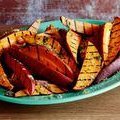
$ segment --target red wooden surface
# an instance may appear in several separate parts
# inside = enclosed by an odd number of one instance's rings
[[[29,24],[37,18],[41,18],[44,20],[48,20],[59,19],[59,16],[63,15],[66,16],[73,18],[87,18],[98,19],[109,20],[113,19],[114,16],[120,16],[120,0],[0,0],[0,24],[5,24],[9,25],[12,24]]]

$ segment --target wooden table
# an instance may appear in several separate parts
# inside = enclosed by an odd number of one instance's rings
[[[108,120],[106,119],[113,120],[119,120],[120,118],[120,87],[117,88],[101,95],[90,98],[85,100],[69,103],[61,104],[57,105],[43,106],[28,106],[13,104],[0,101],[0,120],[7,120],[5,119],[12,120],[20,120],[18,119],[33,120],[105,120],[103,119]],[[5,31],[11,27],[9,26],[0,26],[0,31]]]
[[[7,120],[5,119],[12,120],[17,120],[21,119],[30,120],[119,120],[120,118],[120,87],[106,93],[98,96],[97,96],[84,100],[71,103],[67,103],[63,104],[46,106],[28,106],[12,104],[10,103],[0,102],[0,120]]]

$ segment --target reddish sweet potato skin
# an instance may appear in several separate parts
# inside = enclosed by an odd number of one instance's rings
[[[42,62],[37,60],[38,59],[35,59],[29,56],[27,56],[18,49],[14,48],[11,48],[9,51],[11,55],[20,61],[28,67],[32,73],[39,75],[45,78],[49,81],[63,88],[70,88],[71,86],[71,84],[73,80],[70,78],[57,71],[50,68]]]
[[[68,77],[70,77],[72,79],[74,78],[73,73],[69,66],[62,61],[59,57],[50,50],[49,50],[44,46],[28,46],[30,47],[26,47],[22,49],[20,49],[22,53],[23,51],[25,55],[28,56],[32,57],[33,58],[37,59],[42,62],[46,64],[49,62],[51,64],[47,65],[52,69],[56,70],[65,75]]]
[[[120,71],[120,55],[118,58],[109,65],[102,69],[98,75],[95,81],[95,83],[98,83],[104,80],[111,75],[118,71]]]
[[[34,80],[32,76],[28,70],[24,67],[24,65],[17,60],[15,59],[11,56],[10,56],[8,52],[4,52],[5,62],[8,67],[14,72],[14,77],[15,75],[17,79],[15,80],[17,81],[14,81],[18,86],[23,87],[27,89],[29,93],[27,93],[31,95],[34,91],[35,87],[35,85]]]

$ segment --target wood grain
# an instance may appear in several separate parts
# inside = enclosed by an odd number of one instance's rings
[[[0,102],[0,118],[1,120],[8,119],[17,120],[21,119],[28,120],[66,120],[104,120],[108,119],[111,120],[119,120],[120,118],[120,93],[119,95],[120,88],[117,88],[107,93],[94,97],[84,100],[71,103],[67,103],[63,104],[46,106],[29,106],[19,105],[2,102]]]

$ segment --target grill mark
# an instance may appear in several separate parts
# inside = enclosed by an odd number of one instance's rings
[[[86,67],[93,66],[95,65],[83,65],[83,67]],[[101,65],[96,65],[98,67]]]
[[[39,23],[37,24],[41,23],[37,20],[36,19],[35,23],[32,24]]]
[[[75,51],[71,51],[75,54],[77,53]]]
[[[74,19],[74,21],[75,31],[77,31],[76,23]]]
[[[16,33],[12,34],[16,37]]]
[[[111,34],[116,32],[120,31],[120,28],[114,31],[112,29]]]
[[[85,80],[90,81],[93,79],[78,79],[78,81],[87,81]],[[84,87],[84,86],[83,85],[83,87]]]
[[[32,35],[32,32],[30,31],[29,30],[29,34]]]
[[[116,22],[118,23],[114,23],[112,27],[116,27],[115,26],[120,24],[120,22]]]
[[[85,58],[85,60],[89,60],[98,59],[95,57],[93,58]]]
[[[31,27],[35,29],[36,30],[38,29],[32,25]]]
[[[71,41],[72,44],[76,45],[77,44]]]
[[[98,51],[94,51],[92,52],[85,52],[88,53],[98,53]]]
[[[11,47],[11,45],[9,37],[7,37],[8,42],[10,47]]]
[[[87,45],[91,47],[93,46],[94,48],[94,45]]]
[[[70,47],[74,49],[75,50],[77,49],[75,48],[74,47],[70,45]]]
[[[93,73],[91,74],[98,73],[98,71],[97,71],[93,72],[80,72],[80,74],[90,74]]]
[[[24,32],[22,30],[22,36],[24,36]]]
[[[68,26],[67,19],[65,19],[66,24],[64,24]],[[63,22],[63,21],[62,20],[62,22]]]
[[[51,48],[53,48],[54,44],[54,43],[55,42],[53,38],[52,41]]]
[[[86,34],[85,27],[85,23],[83,21],[83,26],[84,34]]]
[[[111,39],[115,39],[119,37],[120,37],[120,35],[116,36],[118,37],[111,37]]]
[[[37,55],[37,59],[40,60],[40,55],[38,45],[36,45]]]

